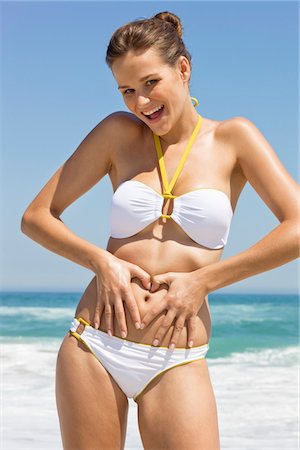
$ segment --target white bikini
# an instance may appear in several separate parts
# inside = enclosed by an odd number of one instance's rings
[[[211,188],[201,188],[178,196],[174,196],[173,210],[171,215],[163,215],[161,211],[166,195],[158,193],[154,190],[140,181],[134,180],[127,180],[122,183],[115,192],[112,199],[110,212],[111,216],[111,230],[110,235],[114,238],[124,238],[132,236],[138,233],[150,224],[162,217],[171,218],[179,225],[191,239],[199,244],[212,249],[219,249],[225,246],[229,232],[229,226],[232,216],[232,211],[230,201],[226,194],[222,191]]]
[[[129,397],[136,401],[138,397],[155,378],[170,369],[194,361],[204,358],[210,346],[207,344],[189,349],[176,348],[172,350],[166,347],[155,347],[150,345],[138,343],[114,336],[110,337],[107,333],[101,330],[97,330],[91,326],[82,318],[74,318],[70,328],[70,333],[85,345],[110,374],[128,398]],[[81,323],[85,324],[85,328],[80,336],[76,331],[77,327]]]
[[[230,200],[223,191],[212,188],[200,188],[178,196],[172,195],[172,190],[175,184],[201,125],[202,117],[199,115],[197,124],[190,139],[170,184],[167,180],[167,176],[159,137],[154,134],[155,147],[157,152],[164,190],[162,195],[138,180],[127,180],[121,183],[113,194],[110,211],[111,237],[119,239],[129,237],[138,233],[147,226],[160,218],[173,219],[193,241],[211,249],[219,249],[225,246],[228,238],[233,213]],[[101,330],[97,330],[80,317],[74,318],[69,332],[87,346],[97,359],[106,369],[127,396],[135,400],[151,382],[155,378],[167,370],[205,357],[209,347],[208,343],[198,347],[188,348],[176,348],[172,350],[166,347],[156,347],[109,335]],[[171,215],[162,215],[162,208],[165,197],[174,199],[173,208]],[[79,323],[83,323],[86,327],[80,336],[76,331]]]
[[[136,234],[161,217],[174,220],[185,232],[190,238],[199,244],[212,249],[220,249],[226,245],[233,213],[230,200],[223,191],[212,188],[200,188],[178,196],[172,194],[173,189],[197,134],[201,124],[201,115],[191,137],[170,184],[168,182],[159,136],[153,134],[164,188],[164,192],[160,194],[140,181],[134,180],[128,180],[121,183],[115,191],[111,201],[110,216],[111,229],[110,234],[112,238],[126,238]],[[173,210],[170,215],[162,215],[162,208],[165,197],[174,199]]]

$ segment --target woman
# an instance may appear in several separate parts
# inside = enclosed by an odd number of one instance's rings
[[[299,255],[299,231],[297,224],[299,188],[280,162],[267,141],[251,121],[241,117],[220,121],[205,118],[196,111],[197,100],[190,97],[191,57],[182,40],[180,18],[165,11],[149,19],[135,21],[125,25],[114,33],[108,46],[106,59],[130,113],[118,112],[106,117],[90,132],[70,158],[61,166],[26,210],[22,219],[22,231],[48,249],[92,270],[95,275],[85,291],[77,308],[69,333],[65,336],[58,355],[56,387],[58,409],[64,449],[115,449],[124,447],[129,396],[137,402],[139,427],[145,449],[220,449],[216,404],[205,357],[208,351],[211,328],[208,298],[210,292],[293,260]],[[114,191],[111,206],[111,231],[106,251],[72,234],[59,217],[68,206],[92,187],[107,173],[110,177]],[[281,223],[254,246],[237,255],[220,261],[228,237],[231,219],[241,192],[248,180]]]

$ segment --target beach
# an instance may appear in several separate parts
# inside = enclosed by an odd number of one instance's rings
[[[221,449],[260,449],[299,449],[297,412],[299,395],[298,376],[299,365],[297,339],[298,298],[294,295],[219,295],[209,297],[213,327],[207,361],[217,402]],[[1,366],[2,422],[1,449],[60,450],[62,446],[55,400],[55,369],[57,353],[64,335],[68,329],[80,294],[69,293],[2,293],[0,306],[1,322]],[[137,404],[130,398],[125,449],[143,449],[137,422]]]

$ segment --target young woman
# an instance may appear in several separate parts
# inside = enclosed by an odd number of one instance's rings
[[[124,447],[129,396],[137,402],[139,427],[144,449],[212,450],[219,449],[217,410],[205,356],[209,348],[210,322],[208,294],[217,289],[279,266],[296,258],[299,252],[298,201],[299,188],[280,162],[268,142],[251,121],[241,117],[220,121],[205,118],[197,112],[197,99],[190,97],[191,57],[182,40],[180,18],[165,11],[151,18],[128,23],[114,33],[108,46],[106,59],[127,107],[132,113],[117,112],[106,117],[91,131],[72,155],[57,171],[25,211],[22,220],[22,231],[48,249],[92,270],[95,275],[86,289],[78,306],[70,330],[63,340],[57,360],[57,403],[64,449],[119,449]],[[72,234],[59,217],[68,206],[91,188],[107,173],[110,177],[114,191],[111,204],[111,231],[106,251]],[[231,219],[241,192],[248,180],[281,223],[254,246],[228,259],[220,260],[229,233]]]

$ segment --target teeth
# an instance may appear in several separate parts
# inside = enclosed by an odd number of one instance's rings
[[[159,110],[163,108],[163,105],[159,106],[155,108],[148,112],[144,112],[143,114],[148,116],[149,115],[150,115]]]

